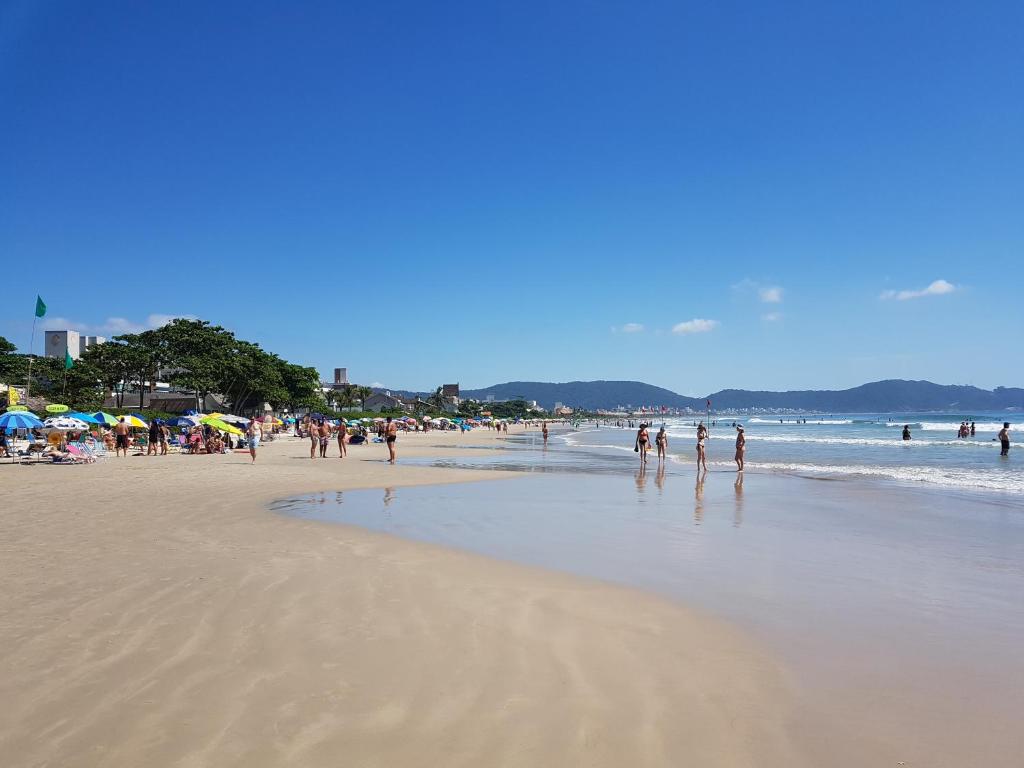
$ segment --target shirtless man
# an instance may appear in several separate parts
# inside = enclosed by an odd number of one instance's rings
[[[663,462],[666,457],[668,441],[666,429],[663,424],[656,436],[656,445],[659,462]]]
[[[396,464],[396,446],[398,426],[389,415],[386,420],[384,431],[386,444],[389,452],[389,464]]]
[[[745,439],[744,428],[738,424],[736,426],[737,433],[735,459],[738,467],[737,471],[741,473],[744,469],[745,443]]]
[[[114,427],[114,431],[116,443],[115,456],[120,456],[122,449],[126,458],[129,446],[129,427],[122,415]]]
[[[635,448],[640,454],[641,464],[646,464],[647,460],[647,455],[649,444],[649,433],[646,423],[641,423],[637,433]]]
[[[331,426],[328,420],[324,419],[321,423],[319,429],[319,454],[321,458],[326,458],[327,451],[329,444],[331,432]]]
[[[706,459],[706,449],[705,442],[708,436],[708,430],[701,420],[697,428],[697,463],[698,471],[702,466],[706,473],[707,470]]]
[[[998,438],[1001,444],[1001,456],[1008,456],[1010,445],[1010,422],[1004,422],[1003,427],[998,434]]]
[[[315,459],[317,455],[320,439],[319,424],[310,418],[308,425],[308,434],[311,445],[310,459]]]

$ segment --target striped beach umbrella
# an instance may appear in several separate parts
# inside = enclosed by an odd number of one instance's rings
[[[8,430],[42,428],[43,422],[34,414],[28,411],[15,411],[3,413],[0,417],[0,426]]]
[[[117,417],[105,412],[99,411],[90,415],[95,419],[96,419],[97,423],[104,424],[111,426],[115,425],[118,422]]]

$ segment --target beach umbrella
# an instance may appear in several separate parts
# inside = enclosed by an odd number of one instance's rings
[[[221,420],[208,415],[201,420],[202,424],[211,426],[215,429],[232,434],[239,435],[243,434],[242,430]]]
[[[43,427],[48,430],[67,431],[84,431],[88,430],[88,424],[79,419],[62,415],[49,418],[43,421]]]
[[[97,420],[97,423],[104,424],[111,426],[115,425],[117,422],[117,417],[105,412],[99,411],[90,415]]]
[[[309,417],[312,419],[319,420],[323,420],[325,417],[322,413],[316,412],[309,414]]]
[[[22,429],[30,429],[42,427],[43,423],[36,415],[28,411],[10,411],[0,415],[0,426],[7,430]]]
[[[196,426],[199,424],[202,417],[194,415],[183,415],[167,421],[167,425],[174,426],[180,427],[183,426]]]
[[[227,423],[246,426],[250,423],[250,419],[232,414],[227,414],[219,416],[211,414],[211,416]]]
[[[74,418],[89,424],[97,424],[104,423],[99,419],[94,416],[95,415],[80,412],[71,412],[65,415],[70,418]]]
[[[123,416],[125,422],[129,427],[136,428],[148,428],[148,424],[140,417],[134,414],[124,414]],[[116,417],[114,423],[116,424],[122,417]]]

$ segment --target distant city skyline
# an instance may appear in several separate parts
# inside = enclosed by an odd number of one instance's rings
[[[66,2],[22,3],[0,9],[0,98],[7,107],[0,129],[0,248],[14,277],[0,309],[0,333],[27,352],[36,292],[50,307],[35,336],[39,355],[45,328],[108,337],[158,326],[177,316],[207,319],[290,360],[317,367],[324,382],[342,365],[352,382],[425,392],[456,379],[467,390],[509,381],[642,380],[693,397],[724,389],[841,389],[891,377],[984,387],[1022,385],[1024,250],[1024,67],[1017,38],[1024,6],[1004,1],[985,6],[869,3],[851,7],[654,5],[630,9],[578,4],[340,6],[310,3],[295,11],[255,1],[239,9],[218,5],[104,7]]]

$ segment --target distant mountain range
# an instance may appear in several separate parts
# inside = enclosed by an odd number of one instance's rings
[[[999,387],[990,391],[971,386],[941,385],[927,381],[887,380],[866,384],[846,390],[812,390],[779,392],[727,389],[699,398],[685,397],[667,389],[635,381],[579,381],[563,383],[528,382],[510,382],[481,389],[462,391],[462,397],[484,401],[491,395],[496,401],[519,398],[536,401],[548,411],[557,403],[588,410],[611,409],[621,405],[703,409],[708,398],[715,410],[756,408],[835,412],[974,411],[1024,410],[1024,388]]]

